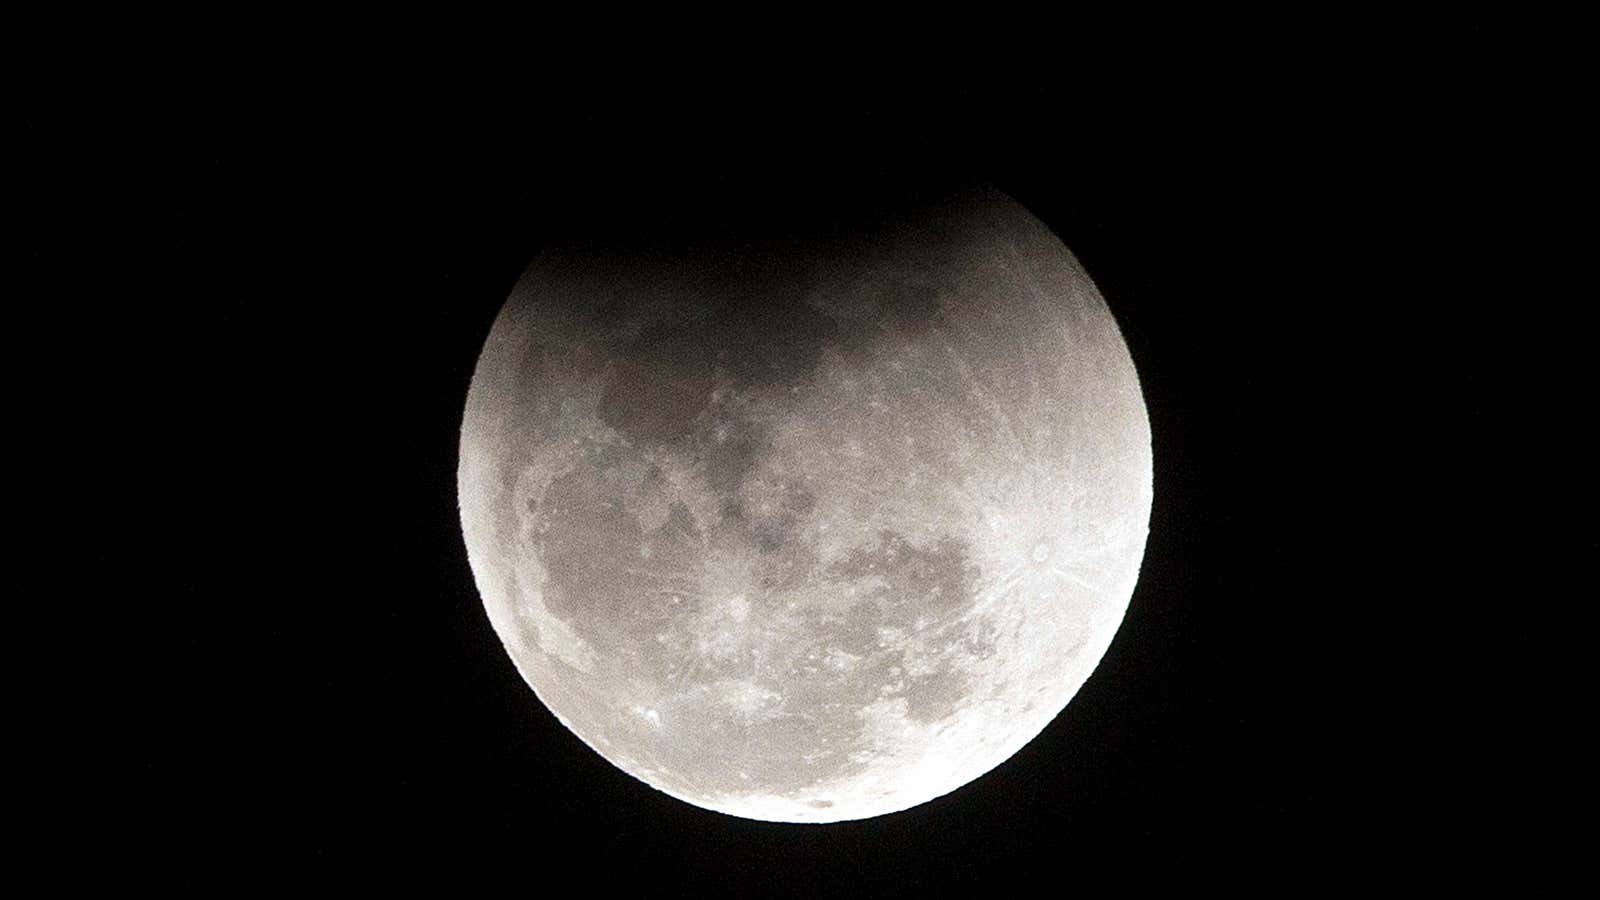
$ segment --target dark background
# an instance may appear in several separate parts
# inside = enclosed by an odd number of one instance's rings
[[[69,284],[65,332],[94,359],[94,439],[62,451],[90,480],[115,538],[81,562],[123,601],[97,606],[92,627],[113,645],[96,766],[111,786],[65,814],[60,833],[70,845],[105,827],[127,874],[198,886],[220,875],[409,887],[497,883],[527,891],[575,878],[591,889],[677,894],[887,894],[1224,879],[1262,884],[1436,882],[1516,868],[1522,790],[1462,753],[1489,755],[1534,721],[1507,683],[1455,662],[1460,616],[1488,587],[1441,575],[1436,550],[1468,559],[1501,538],[1459,542],[1451,524],[1473,514],[1458,485],[1473,465],[1440,445],[1492,454],[1500,399],[1472,351],[1486,310],[1507,301],[1485,268],[1527,113],[1501,59],[1498,23],[1470,16],[1421,26],[1243,15],[1184,22],[1090,62],[1097,37],[1075,31],[1056,54],[990,45],[992,55],[887,60],[869,47],[826,53],[778,78],[746,59],[654,59],[627,70],[594,59],[446,63],[432,53],[310,67],[287,53],[231,64],[227,50],[141,67],[139,79],[42,67],[22,119],[40,297]],[[616,226],[768,231],[828,223],[844,208],[985,184],[1005,190],[1046,222],[1078,256],[1112,306],[1140,372],[1155,438],[1155,505],[1142,576],[1116,643],[1065,713],[1014,758],[955,794],[889,817],[813,828],[743,821],[680,804],[613,768],[561,727],[520,680],[480,611],[454,508],[457,427],[476,354],[500,305],[541,242]],[[1462,746],[1440,739],[1470,697],[1494,720]],[[1497,620],[1499,656],[1525,648],[1531,626]],[[1505,329],[1497,345],[1517,350],[1528,337]]]

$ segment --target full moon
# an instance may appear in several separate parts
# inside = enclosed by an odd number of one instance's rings
[[[1132,358],[1104,300],[1068,248],[1017,202],[993,192],[972,194],[804,238],[688,241],[646,248],[574,243],[546,250],[528,269],[493,324],[471,380],[460,439],[459,504],[468,557],[491,624],[526,682],[564,725],[615,766],[667,794],[704,808],[758,820],[813,823],[865,818],[905,809],[956,790],[1007,760],[1060,714],[1107,650],[1129,604],[1143,554],[1152,500],[1151,435]]]

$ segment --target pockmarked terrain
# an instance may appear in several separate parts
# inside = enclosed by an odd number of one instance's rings
[[[729,814],[774,821],[825,822],[891,813],[953,791],[1005,761],[1061,712],[1104,654],[1128,606],[1143,553],[1152,498],[1151,437],[1131,356],[1104,301],[1070,252],[1034,217],[1008,197],[983,193],[851,237],[643,255],[576,247],[551,249],[532,264],[492,327],[471,384],[461,436],[458,498],[469,557],[489,618],[522,675],[559,720],[616,766],[676,798]]]

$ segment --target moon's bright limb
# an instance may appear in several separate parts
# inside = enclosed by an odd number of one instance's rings
[[[1006,760],[1060,713],[1103,655],[1127,608],[1144,548],[1152,496],[1151,436],[1132,360],[1106,304],[1072,255],[1041,223],[1008,198],[988,194],[947,204],[899,226],[848,242],[626,259],[551,251],[529,268],[494,324],[473,376],[461,438],[459,501],[469,558],[491,622],[525,679],[563,723],[608,760],[659,790],[705,808],[756,819],[819,823],[901,811],[956,789]]]

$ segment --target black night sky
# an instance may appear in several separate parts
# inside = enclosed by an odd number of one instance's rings
[[[47,238],[84,218],[51,201],[33,207],[36,261],[72,274],[94,305],[85,335],[116,398],[98,419],[135,481],[94,507],[151,510],[92,566],[141,597],[138,615],[117,612],[119,698],[107,699],[115,788],[87,807],[136,843],[121,866],[137,884],[287,883],[554,890],[565,882],[597,894],[864,896],[1063,892],[1088,883],[1423,884],[1460,857],[1459,763],[1427,741],[1459,711],[1447,670],[1404,626],[1424,623],[1443,645],[1461,637],[1437,604],[1467,595],[1418,563],[1466,506],[1450,485],[1465,464],[1410,436],[1448,433],[1476,442],[1498,399],[1452,358],[1493,293],[1483,284],[1443,284],[1419,260],[1479,252],[1466,236],[1514,130],[1491,122],[1515,106],[1485,53],[1493,29],[1475,20],[1399,30],[1240,19],[1205,22],[1106,60],[887,65],[857,47],[822,75],[770,78],[710,60],[580,75],[559,63],[443,62],[428,53],[308,69],[276,54],[246,66],[217,49],[134,82],[103,72],[35,76],[23,150],[40,186],[93,184],[89,239],[110,246],[88,274],[81,243],[58,256]],[[1008,763],[958,792],[892,817],[817,827],[771,825],[711,814],[650,790],[591,752],[535,700],[492,634],[470,576],[455,510],[456,439],[469,376],[493,316],[542,242],[619,224],[766,232],[825,222],[848,206],[986,183],[1032,209],[1076,253],[1117,316],[1141,376],[1154,434],[1155,506],[1141,579],[1115,644],[1064,714]],[[1471,690],[1501,717],[1483,741],[1501,741],[1525,712],[1475,679]],[[1479,810],[1516,799],[1485,776],[1471,804]],[[1526,639],[1508,619],[1501,640]]]

